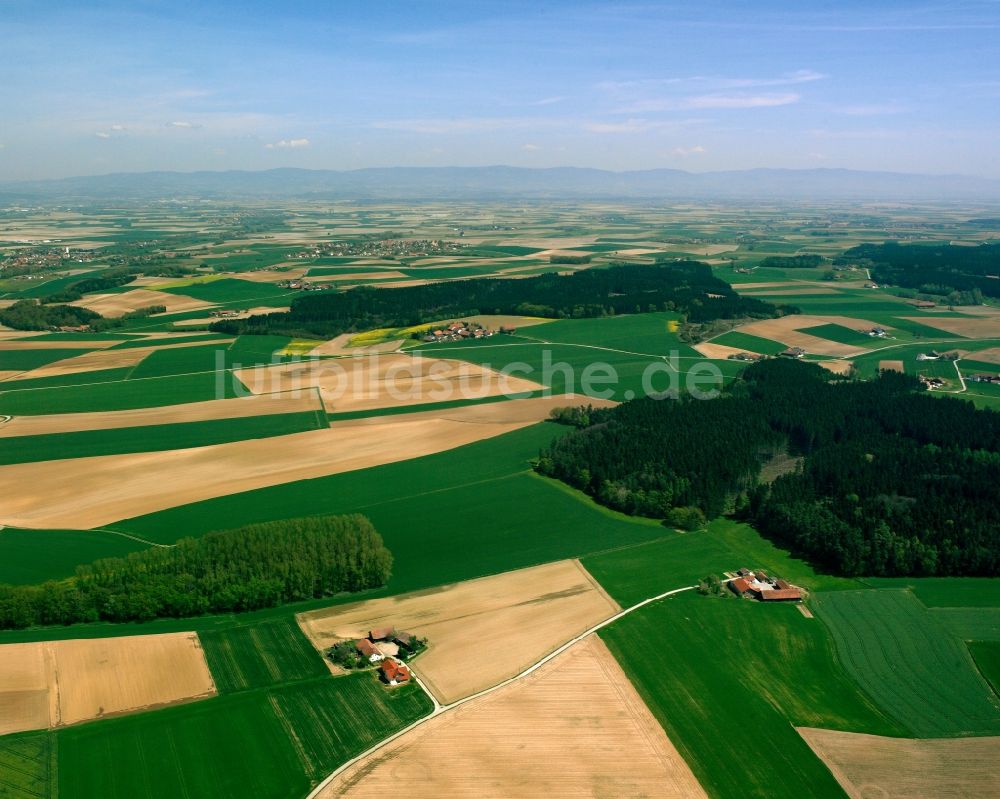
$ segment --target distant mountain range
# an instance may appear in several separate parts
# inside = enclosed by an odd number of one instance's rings
[[[956,175],[929,175],[837,169],[759,169],[697,173],[668,169],[620,172],[570,167],[543,169],[496,166],[488,167],[395,167],[338,171],[283,168],[263,171],[177,172],[122,173],[41,181],[0,182],[0,203],[143,201],[176,198],[234,199],[445,200],[695,200],[767,201],[772,200],[1000,200],[1000,180]]]

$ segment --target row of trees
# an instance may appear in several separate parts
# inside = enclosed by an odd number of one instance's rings
[[[295,298],[289,312],[255,316],[242,320],[223,320],[213,323],[212,330],[233,334],[266,334],[328,336],[383,327],[405,327],[446,318],[459,318],[479,313],[526,314],[557,318],[588,317],[669,309],[686,314],[690,321],[702,322],[720,318],[747,317],[769,318],[779,314],[773,305],[757,299],[738,296],[729,285],[715,277],[707,264],[686,261],[655,265],[623,265],[602,269],[581,270],[570,275],[547,274],[520,280],[482,278],[392,289],[360,287],[342,293],[326,292],[309,293]]]
[[[639,400],[616,407],[561,414],[559,419],[582,427],[541,452],[537,469],[583,489],[600,502],[625,512],[666,519],[673,524],[689,517],[691,507],[712,516],[731,508],[754,523],[762,533],[836,572],[849,575],[1000,575],[1000,412],[978,409],[964,400],[926,395],[912,377],[890,372],[869,383],[837,379],[814,364],[778,359],[755,364],[719,399],[706,402]],[[797,469],[767,484],[759,481],[761,463],[786,450],[803,458]]]
[[[74,578],[31,586],[0,585],[0,629],[100,621],[118,622],[151,620],[160,617],[186,617],[209,613],[240,612],[382,586],[389,578],[393,558],[370,521],[362,515],[293,519],[258,524],[181,540],[171,547],[158,547],[131,554],[126,558],[105,559],[79,568]]]

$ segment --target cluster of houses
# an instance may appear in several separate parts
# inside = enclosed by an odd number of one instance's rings
[[[441,328],[431,330],[422,335],[421,339],[425,342],[450,342],[471,339],[479,339],[491,337],[498,332],[474,322],[462,321],[455,321]],[[511,334],[515,332],[512,328],[501,328],[499,332]]]
[[[919,381],[929,389],[940,389],[947,385],[946,381],[941,378],[933,376],[929,377],[921,374],[917,376]]]
[[[746,568],[742,568],[732,575],[726,574],[730,578],[727,583],[728,588],[740,597],[749,598],[761,601],[785,601],[796,602],[803,600],[803,593],[802,589],[789,583],[783,579],[770,577],[762,570],[752,571]]]
[[[391,686],[407,683],[411,678],[410,669],[402,662],[401,657],[412,656],[423,644],[414,634],[397,631],[392,628],[377,628],[369,631],[368,637],[357,640],[354,644],[357,653],[371,664],[378,667],[382,679]]]
[[[988,374],[985,373],[981,374],[975,374],[969,377],[968,380],[978,383],[1000,384],[1000,374]]]
[[[767,356],[764,355],[745,352],[730,354],[727,359],[732,360],[748,362],[757,362],[766,359]]]
[[[308,291],[322,291],[334,288],[333,283],[316,284],[300,279],[293,279],[275,283],[278,288],[286,288],[291,290]]]
[[[231,318],[239,316],[247,311],[240,309],[218,309],[210,311],[210,316],[218,318]]]
[[[793,358],[800,358],[804,356],[805,352],[803,348],[795,346],[797,347],[790,347],[780,352],[778,356]]]
[[[949,360],[953,361],[958,360],[960,356],[958,352],[954,352],[940,353],[934,350],[929,353],[919,353],[916,357],[916,361],[943,360]]]

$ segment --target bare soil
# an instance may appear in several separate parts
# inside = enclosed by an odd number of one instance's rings
[[[646,797],[650,799],[704,799],[707,795],[602,641],[592,635],[522,680],[429,721],[343,773],[319,795],[324,799],[392,795],[403,784],[410,799],[436,799],[445,795],[457,799],[610,799]]]
[[[428,649],[413,663],[420,677],[441,703],[449,703],[499,683],[519,673],[594,624],[614,614],[620,608],[597,584],[577,561],[562,561],[390,598],[372,600],[299,614],[299,624],[320,651],[341,640],[357,638],[378,627],[392,627],[429,639]]]
[[[66,725],[215,695],[216,689],[196,632],[89,639],[0,645],[0,661],[4,666],[0,674],[0,734]]]
[[[799,733],[829,768],[851,799],[993,799],[1000,795],[1000,737],[987,737],[952,739],[902,739],[811,728],[798,728]]]

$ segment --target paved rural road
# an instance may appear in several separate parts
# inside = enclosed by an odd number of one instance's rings
[[[580,641],[629,614],[651,603],[679,593],[695,589],[698,586],[687,586],[667,591],[639,602],[622,610],[605,620],[589,628],[518,674],[496,685],[446,705],[442,705],[422,681],[411,667],[411,673],[418,684],[431,699],[434,707],[431,713],[376,744],[367,750],[343,764],[320,783],[309,794],[306,799],[315,799],[331,783],[346,770],[419,726],[440,715],[481,697],[488,695],[530,675]]]

